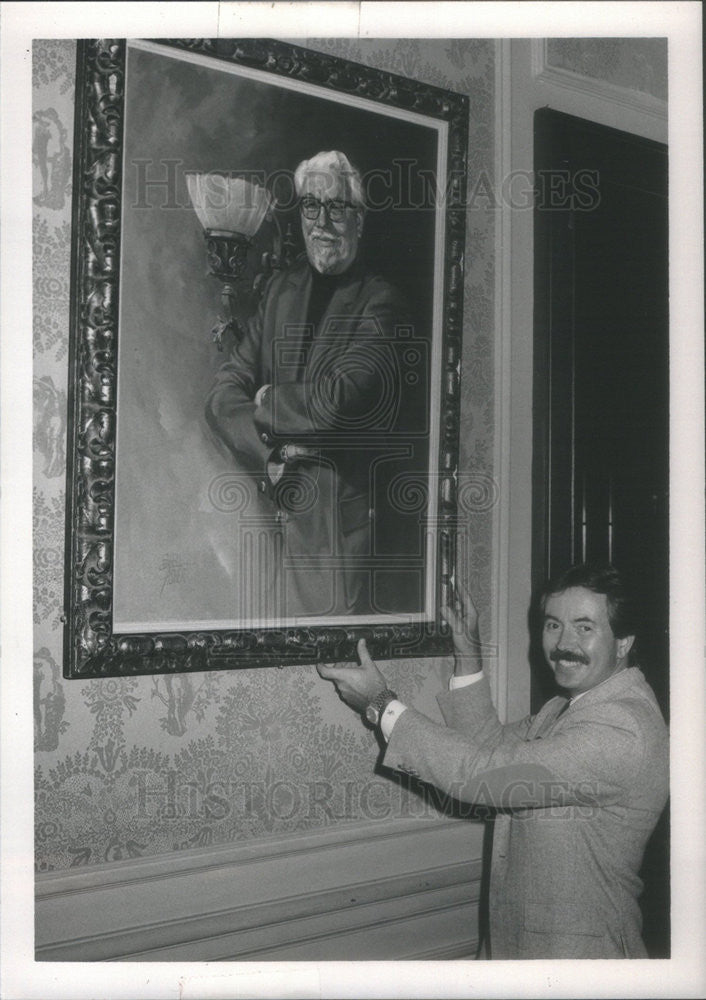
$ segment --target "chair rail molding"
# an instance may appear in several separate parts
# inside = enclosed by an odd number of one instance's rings
[[[462,819],[418,819],[356,825],[245,845],[227,845],[122,861],[86,870],[39,874],[36,879],[36,960],[41,961],[161,961],[435,959],[473,958],[477,947],[483,824]]]

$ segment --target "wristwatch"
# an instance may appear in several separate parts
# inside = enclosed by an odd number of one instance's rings
[[[397,699],[396,693],[386,687],[369,703],[365,710],[365,718],[373,725],[377,725],[385,709],[390,702]]]

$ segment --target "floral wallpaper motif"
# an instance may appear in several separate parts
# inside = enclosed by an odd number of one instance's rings
[[[35,453],[42,456],[44,460],[43,474],[48,478],[54,478],[62,475],[65,465],[66,393],[56,387],[50,374],[33,379],[33,446]]]
[[[569,38],[569,39],[547,39],[547,65],[568,70],[626,88],[643,92],[666,101],[668,95],[667,38]]]
[[[250,840],[355,821],[435,813],[444,805],[374,771],[380,748],[373,733],[340,703],[331,685],[320,680],[313,666],[66,682],[61,675],[67,380],[73,108],[75,45],[70,41],[37,41],[34,47],[34,476],[35,596],[34,675],[36,865],[38,871],[61,870],[203,846]],[[467,524],[465,543],[470,581],[485,617],[489,616],[493,488],[493,214],[481,199],[468,211],[460,472],[468,478],[461,509]],[[470,95],[469,190],[482,172],[493,177],[493,44],[486,40],[328,39],[307,42],[312,47]],[[434,716],[435,697],[449,671],[445,660],[396,661],[383,665],[388,681],[402,698]]]
[[[35,652],[33,668],[33,708],[35,745],[37,750],[57,750],[60,736],[69,726],[64,718],[65,704],[65,696],[60,667],[46,647],[42,647]]]
[[[68,95],[72,100],[75,80],[75,44],[71,41],[49,39],[35,41],[33,49],[33,88],[35,95],[43,89],[49,89],[53,93],[61,96]],[[39,105],[35,102],[35,108]]]
[[[63,579],[64,503],[63,492],[59,495],[53,495],[40,491],[36,486],[33,492],[34,550],[33,554],[34,582],[34,624],[51,623],[51,628],[59,628],[61,624],[60,616],[63,603]]]
[[[35,191],[33,198],[35,204],[61,209],[71,190],[71,158],[68,146],[68,133],[54,106],[43,109],[34,111],[33,118],[32,159],[34,168],[39,172],[41,183]]]
[[[149,696],[160,700],[167,713],[159,718],[160,727],[172,736],[184,736],[192,718],[200,722],[204,720],[208,706],[220,700],[219,690],[216,678],[213,674],[195,675],[184,674],[172,676],[156,676],[152,678],[152,689]]]

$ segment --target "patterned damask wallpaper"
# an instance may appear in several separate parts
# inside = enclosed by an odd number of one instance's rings
[[[569,70],[594,79],[599,79],[618,86],[642,92],[666,101],[668,95],[667,38],[558,38],[547,40],[546,58],[549,66]]]
[[[35,42],[33,128],[34,215],[34,682],[36,865],[38,871],[60,870],[199,846],[249,840],[352,821],[377,820],[434,811],[434,806],[373,771],[379,749],[374,737],[338,699],[331,685],[320,680],[313,666],[67,682],[62,677],[62,614],[72,149],[75,45],[64,40]],[[493,45],[487,40],[311,40],[309,46],[468,94],[471,101],[469,157],[471,185],[483,173],[493,178]],[[462,401],[461,470],[492,474],[493,426],[493,218],[483,198],[473,199],[468,212]],[[435,697],[450,669],[443,660],[411,660],[382,665],[389,681],[402,697],[435,716]],[[468,515],[470,580],[484,619],[484,633],[490,638],[492,496],[485,510]]]

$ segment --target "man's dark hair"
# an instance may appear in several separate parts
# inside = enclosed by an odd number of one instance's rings
[[[540,600],[540,608],[543,614],[548,596],[560,594],[572,587],[582,587],[598,594],[605,594],[609,622],[616,639],[636,634],[635,617],[631,599],[620,572],[610,564],[592,564],[584,563],[572,567],[549,580],[542,592]]]

